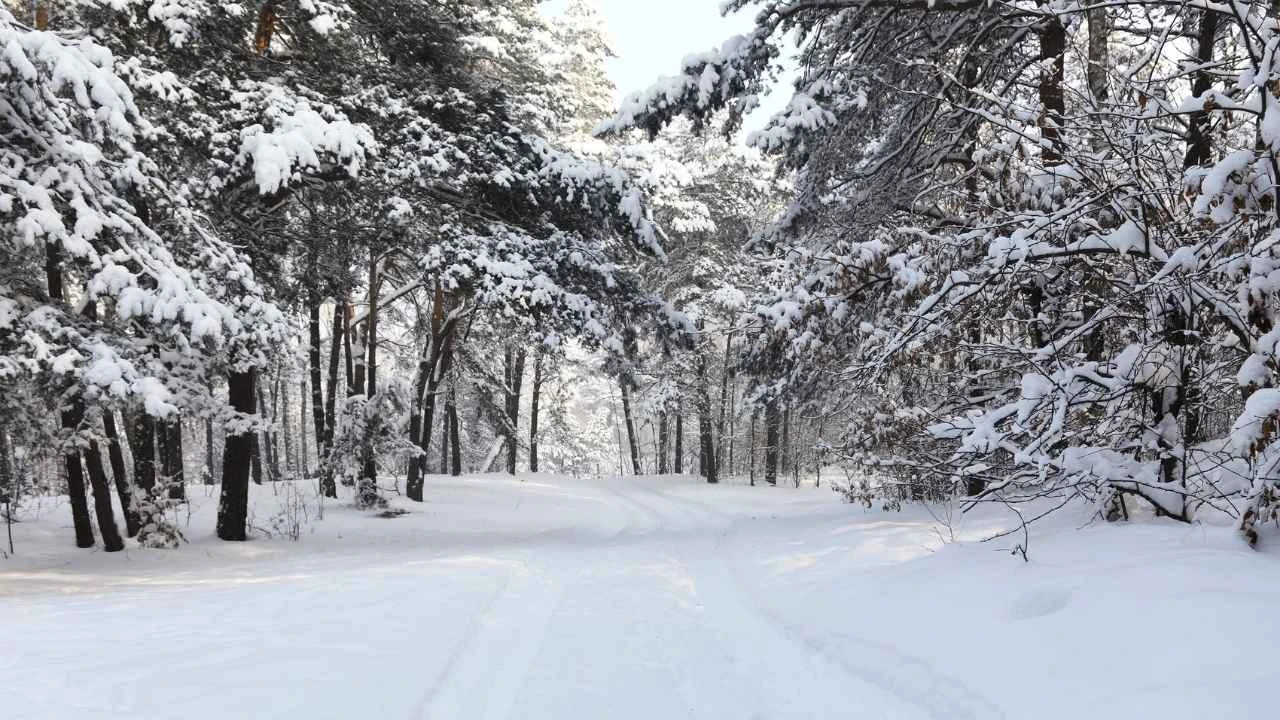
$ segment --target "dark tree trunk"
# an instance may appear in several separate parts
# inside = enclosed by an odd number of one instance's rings
[[[155,451],[156,439],[156,425],[155,420],[141,411],[130,416],[128,439],[133,460],[135,485],[145,497],[154,492],[156,481],[156,455]]]
[[[716,425],[716,458],[718,467],[724,467],[726,436],[725,432],[729,409],[729,393],[735,378],[735,369],[732,362],[732,344],[733,334],[731,331],[726,337],[722,374],[718,414]]]
[[[533,377],[531,391],[529,442],[529,468],[532,473],[538,472],[538,430],[541,390],[543,382],[543,365],[544,359],[543,354],[540,350],[535,352]]]
[[[328,375],[326,381],[326,396],[324,408],[324,432],[321,446],[327,451],[333,441],[335,421],[337,390],[342,351],[347,333],[345,325],[345,302],[335,302],[332,321],[330,351],[328,362]]]
[[[505,399],[507,458],[507,473],[516,475],[518,451],[518,424],[519,404],[522,386],[525,358],[525,349],[507,346],[505,358],[505,379],[506,385],[504,389]]]
[[[782,410],[781,425],[781,430],[779,454],[779,468],[778,472],[780,476],[784,475],[791,464],[790,419],[791,415],[790,408]]]
[[[91,441],[83,454],[94,498],[94,507],[100,533],[103,539],[104,550],[108,552],[122,551],[125,545],[116,524],[113,511],[111,486],[105,471],[101,450],[97,441]]]
[[[669,461],[669,430],[668,415],[665,410],[658,411],[657,430],[657,453],[656,470],[659,475],[663,475],[667,474],[670,468]]]
[[[226,437],[223,456],[222,481],[217,520],[217,535],[221,540],[240,541],[247,539],[247,515],[249,478],[252,450],[255,434],[251,429],[236,427],[239,423],[234,423],[233,432]],[[240,422],[247,423],[255,413],[255,370],[243,372],[231,372],[228,376],[228,393],[230,406],[243,417]]]
[[[461,475],[462,470],[460,436],[459,421],[454,391],[452,387],[446,401],[445,411],[446,415],[446,423],[449,429],[451,453],[451,465],[450,474],[455,477]]]
[[[705,358],[700,351],[697,360],[698,403],[699,453],[699,464],[702,475],[708,483],[718,483],[718,478],[715,451],[715,440],[713,434],[713,424],[711,403],[707,386]]]
[[[135,537],[140,529],[140,517],[133,495],[133,489],[127,473],[127,469],[119,438],[114,412],[108,410],[103,413],[104,432],[108,443],[108,456],[116,489],[125,519],[127,537]]]
[[[681,406],[678,403],[675,412],[673,447],[673,472],[678,475],[683,474],[684,455],[683,438],[683,415]]]
[[[321,334],[321,311],[319,298],[313,295],[309,309],[309,353],[308,353],[312,419],[314,430],[315,445],[318,449],[324,445],[326,432],[325,417],[325,406],[321,360],[322,347]]]
[[[779,460],[779,449],[781,421],[781,414],[778,399],[770,399],[765,407],[765,432],[766,436],[764,478],[769,485],[776,485],[777,481]]]
[[[1209,165],[1212,159],[1212,138],[1209,130],[1210,114],[1201,109],[1190,115],[1189,131],[1183,165],[1185,169],[1201,165]],[[1212,63],[1217,32],[1218,13],[1201,9],[1200,23],[1197,38],[1196,64],[1203,68]],[[1211,89],[1213,82],[1213,70],[1203,69],[1197,72],[1192,84],[1192,96],[1199,96]]]
[[[179,418],[158,425],[158,433],[161,467],[169,499],[181,501],[185,500],[185,476],[183,459],[182,426]]]
[[[212,419],[206,419],[204,424],[205,432],[205,476],[204,481],[206,485],[210,485],[214,484],[214,478],[216,477],[214,428]]]
[[[73,437],[67,437],[69,444],[64,453],[64,465],[66,470],[69,499],[77,547],[83,548],[92,547],[94,543],[80,453],[75,445]],[[61,304],[65,301],[62,273],[62,252],[60,246],[49,243],[46,247],[46,276],[48,296],[53,303]],[[84,417],[85,410],[83,400],[77,397],[71,400],[68,408],[60,413],[61,427],[72,435],[77,431]]]
[[[410,458],[406,482],[406,496],[411,500],[422,502],[423,498],[423,481],[422,476],[425,472],[429,442],[431,420],[423,417],[427,414],[426,405],[429,401],[426,395],[432,369],[435,339],[434,332],[421,353],[414,381],[408,431],[409,440],[419,446],[420,456]],[[424,429],[424,418],[427,425]]]
[[[633,474],[638,475],[642,474],[639,446],[631,402],[632,382],[630,374],[624,374],[620,379],[622,408],[630,458]]]
[[[373,258],[370,264],[369,274],[368,315],[363,325],[366,342],[367,361],[365,367],[367,387],[365,391],[368,402],[372,402],[377,392],[377,331],[379,316],[378,296],[381,282],[380,268],[378,258]],[[374,437],[378,420],[366,418],[366,427],[363,434],[362,451],[362,468],[357,489],[357,506],[365,508],[373,507],[381,501],[377,489],[377,470],[374,449]],[[356,368],[358,377],[360,368]]]
[[[448,409],[446,404],[445,416],[441,424],[441,446],[439,458],[438,469],[439,474],[444,475],[449,474],[449,461],[451,454],[451,442],[450,425],[448,417]]]
[[[252,433],[250,441],[250,465],[253,483],[259,485],[263,484],[263,477],[262,448],[261,433],[255,431]]]
[[[332,319],[330,349],[328,361],[328,372],[325,388],[325,401],[323,405],[323,431],[317,446],[320,480],[320,489],[323,496],[331,498],[337,498],[337,484],[335,480],[332,460],[329,456],[335,431],[337,390],[342,352],[346,342],[345,314],[346,302],[335,301]]]
[[[1064,71],[1064,55],[1066,47],[1066,30],[1059,16],[1042,4],[1048,10],[1040,27],[1039,38],[1041,69],[1038,91],[1041,108],[1040,127],[1045,146],[1042,151],[1043,162],[1047,165],[1062,162],[1062,148],[1061,125],[1065,112],[1065,102],[1063,89]]]

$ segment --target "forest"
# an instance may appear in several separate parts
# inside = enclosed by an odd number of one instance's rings
[[[958,499],[965,503],[1088,502],[1108,521],[1147,511],[1191,523],[1205,512],[1231,518],[1251,544],[1277,519],[1276,221],[1275,8],[1255,2],[728,2],[755,13],[754,27],[614,105],[606,30],[590,2],[551,18],[532,0],[277,2],[70,0],[12,4],[4,19],[3,268],[0,272],[0,484],[15,503],[36,493],[67,494],[77,546],[173,545],[180,534],[165,518],[193,482],[219,485],[218,537],[245,540],[248,484],[307,478],[328,498],[351,486],[359,507],[382,508],[389,493],[422,502],[425,475],[502,470],[722,475],[798,483],[833,465],[848,497],[865,502]],[[742,141],[739,125],[786,68],[795,75],[785,107]]]
[[[1280,470],[1280,1],[1241,0],[7,0],[0,13],[0,611],[0,718],[646,718],[1260,718],[1274,706]],[[679,63],[652,67],[646,87],[618,87],[616,35]],[[710,6],[741,33],[700,32],[702,46],[676,49],[666,32],[702,23]]]

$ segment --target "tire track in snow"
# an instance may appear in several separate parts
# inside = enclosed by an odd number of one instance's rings
[[[828,629],[820,631],[825,637],[805,630],[784,618],[782,614],[762,600],[754,603],[756,611],[769,623],[801,645],[841,667],[848,675],[875,686],[918,708],[935,720],[1004,720],[1008,717],[1001,708],[978,691],[957,678],[943,673],[927,660],[904,653],[890,645]],[[731,552],[723,552],[726,569],[743,596],[762,597],[759,586],[748,579],[741,565]],[[736,534],[738,523],[734,523],[730,531],[721,537],[721,541]],[[723,551],[722,542],[717,542],[717,551]]]
[[[452,651],[434,684],[414,705],[408,720],[489,720],[510,718],[519,693],[542,644],[563,589],[521,560],[506,582],[479,613],[473,617],[463,637]]]
[[[760,667],[762,673],[776,672],[779,667],[789,670],[787,685],[798,688],[809,682],[816,692],[795,694],[801,696],[822,697],[822,688],[841,687],[856,697],[841,711],[842,715],[857,710],[860,717],[901,718],[923,711],[929,717],[968,718],[968,715],[942,716],[930,713],[926,707],[867,673],[854,672],[837,658],[808,642],[749,596],[725,557],[723,540],[734,531],[737,521],[698,502],[672,496],[633,480],[627,480],[625,485],[637,493],[620,497],[665,520],[664,529],[678,522],[688,529],[699,528],[709,531],[705,537],[679,537],[672,540],[673,552],[696,580],[698,592],[708,609],[707,617],[734,651],[728,655]],[[864,686],[879,692],[880,698],[871,697],[861,690]],[[903,702],[913,710],[905,716],[900,710]],[[762,710],[758,717],[771,717],[771,712]],[[711,535],[718,526],[721,530]]]

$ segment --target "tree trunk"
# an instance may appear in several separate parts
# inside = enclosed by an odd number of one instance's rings
[[[432,401],[427,396],[429,381],[432,369],[436,338],[433,331],[420,356],[413,387],[408,430],[409,440],[419,447],[420,455],[410,458],[406,481],[406,496],[411,500],[423,502],[423,480],[428,452],[431,420],[427,415],[427,404]]]
[[[244,541],[247,537],[248,486],[252,451],[255,434],[249,427],[241,427],[251,421],[255,412],[255,371],[251,369],[245,372],[231,372],[228,376],[228,397],[232,409],[242,416],[230,425],[224,448],[221,486],[216,531],[219,539],[231,541]]]
[[[516,348],[509,345],[506,350],[505,361],[505,410],[507,421],[506,433],[507,447],[507,472],[515,476],[518,454],[518,425],[519,403],[522,386],[525,358],[525,348]]]
[[[120,442],[114,412],[108,410],[103,413],[104,432],[108,443],[108,456],[116,489],[125,519],[127,537],[135,537],[140,529],[140,518],[136,503],[133,497],[133,488],[127,473],[127,469]]]
[[[1065,112],[1065,102],[1063,90],[1064,70],[1064,56],[1066,45],[1066,30],[1060,18],[1050,6],[1042,1],[1042,5],[1046,10],[1039,32],[1039,56],[1042,68],[1038,86],[1041,113],[1039,124],[1044,145],[1042,149],[1042,159],[1045,165],[1053,165],[1062,162],[1062,140],[1061,126]]]
[[[207,418],[204,423],[205,427],[205,451],[206,455],[205,476],[204,481],[206,485],[210,485],[214,484],[215,473],[216,467],[215,462],[214,433],[213,420]]]
[[[371,260],[369,270],[368,315],[363,326],[366,339],[367,363],[365,369],[367,376],[366,400],[371,403],[377,392],[377,327],[379,316],[378,296],[381,282],[380,261],[376,257]],[[363,434],[362,451],[362,470],[357,489],[357,506],[364,508],[369,508],[379,504],[380,500],[377,489],[377,470],[373,444],[379,419],[366,416],[366,426]]]
[[[70,400],[68,408],[60,413],[61,426],[63,430],[69,431],[64,456],[69,498],[77,547],[85,548],[94,546],[94,541],[79,450],[75,444],[74,435],[83,419],[85,411],[83,400],[77,396]],[[65,301],[62,273],[62,252],[60,246],[49,243],[46,247],[46,277],[48,294],[51,301],[60,305]]]
[[[708,483],[718,483],[718,478],[715,453],[715,443],[713,435],[713,425],[711,405],[707,386],[705,357],[699,351],[697,361],[699,448],[699,463],[702,475]]]
[[[1184,169],[1210,164],[1212,160],[1212,138],[1209,130],[1210,114],[1201,109],[1190,114],[1189,131],[1183,165]],[[1212,62],[1215,42],[1217,33],[1218,13],[1201,9],[1200,23],[1197,38],[1196,65],[1203,67]],[[1192,84],[1192,96],[1199,96],[1211,89],[1213,81],[1213,72],[1207,68],[1197,71]]]
[[[529,443],[529,468],[531,473],[538,473],[538,430],[541,389],[544,381],[543,374],[543,365],[544,359],[542,351],[538,349],[535,353],[534,364],[534,371],[531,390]]]
[[[445,411],[446,415],[446,423],[449,429],[451,453],[451,467],[450,474],[455,477],[461,475],[462,470],[461,457],[459,422],[454,393],[452,387],[446,401]]]
[[[732,345],[733,333],[729,332],[726,337],[720,393],[719,409],[716,424],[716,457],[718,466],[724,467],[726,436],[725,430],[728,415],[729,393],[735,375],[735,370],[732,363]]]
[[[321,364],[322,343],[321,338],[321,310],[319,297],[313,295],[309,309],[309,351],[308,356],[312,411],[312,420],[314,427],[315,446],[320,449],[325,443],[326,432],[325,413],[325,397],[322,385],[323,379]],[[332,376],[336,376],[336,358],[332,358],[330,364]],[[334,391],[330,390],[330,396]]]
[[[667,474],[670,468],[669,461],[669,428],[668,415],[665,410],[659,410],[658,414],[657,429],[657,455],[656,470],[659,475],[663,475]]]
[[[345,325],[346,309],[346,302],[335,301],[331,327],[331,336],[323,420],[323,432],[317,445],[320,479],[320,489],[323,497],[336,498],[337,492],[332,459],[329,457],[335,430],[337,389],[342,350],[346,344],[347,333]]]
[[[684,458],[683,437],[683,415],[681,406],[678,402],[675,412],[673,447],[673,472],[678,475],[683,474],[683,462]]]
[[[104,468],[101,450],[97,441],[91,441],[84,453],[84,459],[93,493],[94,507],[100,533],[103,539],[103,544],[105,552],[114,552],[123,550],[125,545],[117,527],[114,516],[111,487]]]
[[[769,399],[765,407],[765,432],[766,436],[764,478],[769,485],[777,485],[781,416],[778,399]]]
[[[181,501],[186,500],[181,421],[178,417],[173,420],[160,424],[158,435],[162,475],[169,499]]]
[[[642,474],[639,448],[631,401],[632,381],[629,374],[623,374],[620,378],[622,408],[630,458],[633,474],[638,476]]]
[[[144,495],[149,496],[154,490],[156,481],[155,448],[156,425],[154,419],[142,412],[138,412],[129,418],[128,437],[134,468],[135,485]]]

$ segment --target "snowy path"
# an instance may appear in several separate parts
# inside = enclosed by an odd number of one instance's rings
[[[1160,708],[1164,717],[1196,717],[1198,697],[1216,709],[1252,710],[1250,690],[1280,680],[1266,665],[1241,674],[1228,633],[1161,654],[1168,672],[1140,667],[1153,647],[1115,648],[1104,657],[1083,656],[1071,643],[1112,632],[1105,624],[1128,602],[1156,613],[1150,628],[1128,621],[1123,629],[1138,643],[1159,643],[1168,615],[1194,611],[1199,602],[1147,578],[1149,598],[1126,586],[1085,592],[1076,557],[1062,552],[1041,569],[980,548],[941,545],[928,515],[870,513],[839,504],[828,491],[708,486],[672,478],[586,480],[540,477],[524,482],[488,477],[434,482],[432,500],[401,519],[381,520],[335,506],[301,543],[276,540],[231,545],[200,538],[178,553],[76,554],[43,542],[30,522],[18,541],[45,553],[0,563],[0,718],[303,718],[432,720],[658,718],[900,718],[957,719],[1124,717],[1123,709]],[[1277,568],[1274,558],[1220,547],[1160,528],[1151,545],[1184,544],[1138,564],[1175,586],[1162,562],[1219,569],[1235,578]],[[1214,610],[1247,625],[1261,647],[1275,638],[1276,583],[1229,596],[1194,572],[1184,584],[1223,603]],[[1180,687],[1184,696],[1162,705],[1161,688]],[[1126,672],[1109,684],[1098,680],[1113,665]],[[195,525],[213,508],[197,497]],[[1176,680],[1190,669],[1204,688]]]

